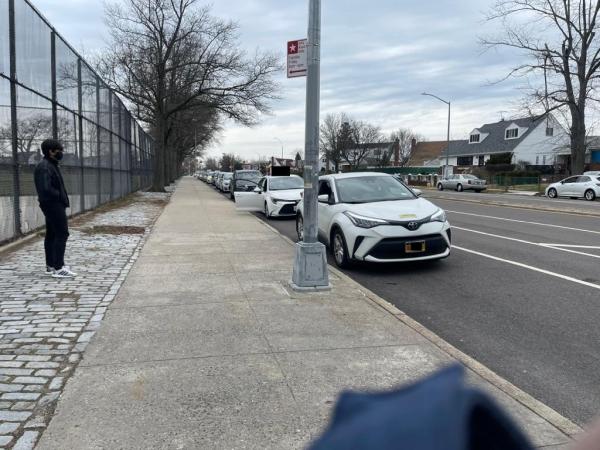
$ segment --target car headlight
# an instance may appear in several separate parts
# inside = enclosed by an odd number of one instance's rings
[[[284,202],[287,200],[276,198],[271,198],[271,201],[275,204],[277,204],[279,202]]]
[[[345,211],[344,213],[351,221],[355,226],[363,228],[371,228],[376,226],[389,224],[386,220],[359,215],[349,211]]]
[[[441,209],[440,209],[430,217],[430,221],[435,222],[441,222],[443,223],[447,221],[447,217],[445,211]]]

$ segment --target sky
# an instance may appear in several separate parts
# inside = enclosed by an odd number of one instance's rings
[[[447,105],[420,93],[429,92],[451,102],[451,139],[462,139],[481,124],[519,116],[518,104],[523,95],[521,79],[498,83],[523,56],[507,50],[483,51],[478,38],[498,32],[498,25],[484,20],[494,0],[370,0],[322,0],[321,68],[321,120],[326,114],[344,112],[353,118],[379,126],[385,134],[407,127],[428,140],[445,140],[447,127]],[[271,104],[271,114],[262,116],[259,125],[249,128],[228,121],[218,141],[207,150],[206,156],[219,156],[223,153],[234,153],[247,160],[282,155],[292,157],[304,148],[304,131],[306,78],[287,78],[284,72],[275,77],[281,86],[280,99]],[[258,0],[219,0],[210,3],[214,16],[238,23],[239,45],[251,54],[257,49],[279,53],[285,63],[287,41],[307,37],[308,1]],[[99,0],[32,0],[33,4],[74,47],[85,55],[106,47],[107,31],[103,21],[103,2]]]

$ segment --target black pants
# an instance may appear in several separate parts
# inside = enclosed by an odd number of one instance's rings
[[[61,269],[64,265],[64,257],[67,239],[69,235],[66,208],[61,204],[52,204],[48,205],[40,205],[45,216],[46,228],[46,232],[44,244],[45,249],[46,265],[57,270]]]

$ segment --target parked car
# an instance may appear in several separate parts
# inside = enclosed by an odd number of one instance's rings
[[[216,184],[219,176],[221,172],[219,171],[215,171],[215,173],[214,173],[210,184],[211,184],[216,187]]]
[[[215,184],[215,186],[217,190],[221,191],[221,186],[222,182],[225,172],[221,171],[218,175]]]
[[[326,175],[319,178],[318,203],[318,230],[320,239],[330,247],[336,264],[340,267],[346,267],[354,260],[382,263],[440,259],[449,256],[451,248],[451,230],[444,211],[429,201],[420,197],[393,176],[388,174],[372,172],[356,173]],[[303,240],[304,226],[302,201],[297,205],[296,228],[298,239]]]
[[[221,182],[221,191],[224,192],[229,192],[230,188],[230,184],[233,174],[232,172],[228,172],[224,173],[223,178]]]
[[[441,191],[445,189],[453,189],[459,192],[466,190],[472,190],[476,192],[480,192],[486,189],[486,182],[473,175],[467,174],[455,174],[439,180],[437,184],[437,189]]]
[[[267,218],[286,216],[294,216],[296,213],[296,206],[300,202],[303,189],[303,179],[295,174],[288,176],[267,176],[260,179],[256,188],[248,192],[239,191],[234,193],[237,210],[262,211]]]
[[[215,176],[215,171],[209,171],[207,175],[206,180],[207,184],[212,184]]]
[[[237,170],[233,172],[233,176],[230,183],[230,198],[234,201],[234,193],[240,191],[251,191],[257,186],[259,181],[262,177],[261,171],[255,170]]]
[[[583,175],[590,176],[600,176],[600,171],[587,171],[583,173]]]
[[[550,198],[564,197],[579,198],[584,198],[589,201],[593,201],[600,196],[600,176],[582,175],[577,176],[572,176],[558,182],[550,184],[545,191],[546,196]]]

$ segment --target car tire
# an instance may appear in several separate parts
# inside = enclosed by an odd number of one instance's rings
[[[596,199],[596,195],[594,191],[591,189],[587,189],[584,194],[584,198],[589,201],[593,201]]]
[[[264,208],[263,212],[266,218],[269,219],[271,218],[271,214],[268,208],[268,205],[266,201],[264,204]]]
[[[331,250],[333,257],[334,261],[338,267],[343,268],[348,268],[350,265],[348,254],[347,246],[344,235],[340,229],[336,228],[332,234],[331,245]]]
[[[457,184],[456,190],[459,192],[463,192],[464,189],[463,188],[462,184],[458,183],[460,184]]]
[[[438,183],[437,188],[439,191],[443,191],[444,189],[443,185],[441,184],[443,183]]]
[[[557,192],[555,188],[551,188],[550,190],[549,188],[547,195],[548,197],[553,199],[557,198]]]
[[[232,201],[235,201],[234,192],[230,187],[229,196]]]
[[[304,231],[303,226],[303,218],[299,213],[296,217],[296,230],[298,241],[298,242],[303,241],[303,235]]]

